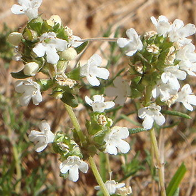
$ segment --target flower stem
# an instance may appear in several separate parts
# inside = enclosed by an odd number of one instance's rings
[[[104,195],[105,196],[110,196],[110,195],[107,190],[105,186],[104,182],[103,182],[98,170],[94,161],[92,157],[90,155],[89,160],[89,162],[91,166],[91,168],[96,179],[98,184],[99,184],[100,187]]]
[[[69,115],[75,129],[76,130],[81,141],[82,142],[86,141],[85,140],[85,138],[82,132],[78,121],[76,117],[74,112],[73,111],[72,107],[66,104],[65,103],[65,107]],[[110,196],[100,175],[98,170],[92,157],[90,155],[89,160],[89,162],[91,166],[91,168],[96,179],[103,192],[104,196]]]
[[[150,131],[150,136],[153,148],[154,148],[155,157],[157,162],[158,168],[159,180],[161,192],[161,196],[166,196],[166,194],[164,182],[164,176],[162,167],[163,165],[160,160],[160,158],[158,146],[155,134],[154,128],[153,127]]]
[[[109,38],[102,37],[98,38],[89,38],[85,39],[77,40],[77,42],[81,42],[92,41],[105,41],[112,42],[116,42],[118,38]]]
[[[82,143],[83,142],[85,141],[85,138],[82,132],[78,121],[76,117],[74,112],[73,111],[72,107],[66,104],[65,103],[65,107],[73,124],[74,127]]]

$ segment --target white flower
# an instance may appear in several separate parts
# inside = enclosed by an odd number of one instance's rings
[[[142,124],[145,129],[151,129],[153,125],[154,121],[159,125],[163,125],[165,121],[165,117],[160,113],[161,107],[153,103],[152,105],[151,103],[151,105],[147,107],[141,108],[138,110],[138,114],[139,118],[144,119],[143,123]]]
[[[39,43],[33,48],[33,52],[39,57],[43,57],[46,53],[46,58],[48,63],[55,64],[57,63],[59,59],[59,54],[58,56],[57,51],[64,51],[67,47],[68,42],[65,40],[64,40],[57,38],[55,33],[53,32],[48,32],[50,33],[45,33],[41,35],[40,39],[40,43]]]
[[[182,20],[176,19],[171,26],[170,32],[168,34],[169,39],[170,37],[170,41],[179,43],[181,45],[185,45],[190,43],[191,41],[192,40],[185,38],[187,37],[194,34],[196,31],[195,25],[193,24],[188,24],[184,26],[184,24]]]
[[[122,153],[127,153],[130,149],[130,147],[128,143],[122,140],[122,139],[126,139],[129,135],[129,132],[127,127],[123,127],[115,126],[111,128],[111,132],[106,135],[104,139],[104,140],[106,143],[106,147],[105,152],[116,155],[117,153],[117,149]]]
[[[17,14],[26,14],[29,18],[29,20],[31,20],[38,17],[38,9],[40,6],[42,2],[42,0],[18,0],[18,3],[21,5],[14,4],[11,9],[12,13]]]
[[[163,35],[165,37],[169,31],[170,29],[170,23],[169,23],[167,18],[165,16],[161,15],[162,16],[159,16],[157,20],[156,20],[154,16],[151,17],[151,20],[152,22],[155,26],[158,34]]]
[[[117,182],[113,180],[109,180],[105,182],[105,186],[108,191],[109,194],[115,194],[118,189],[124,187],[125,185],[125,183],[117,183]],[[100,186],[95,186],[95,190],[100,190]]]
[[[196,105],[196,96],[194,95],[193,94],[191,88],[189,84],[187,84],[183,86],[181,90],[178,94],[178,98],[177,98],[176,102],[181,102],[187,110],[193,111],[191,110],[193,110],[193,106],[192,108],[191,103],[192,105]]]
[[[22,80],[16,81],[15,86],[16,93],[17,92],[22,94],[19,100],[21,105],[23,106],[27,106],[32,98],[33,104],[38,105],[42,100],[42,96],[40,90],[40,85],[32,80],[33,79],[29,79],[25,80]]]
[[[131,56],[137,52],[137,51],[142,50],[143,46],[142,41],[141,43],[140,37],[137,33],[133,28],[131,28],[126,31],[127,37],[130,39],[124,38],[120,38],[117,40],[117,44],[122,48],[126,47],[127,49],[126,54],[127,56]]]
[[[196,53],[194,52],[195,50],[195,46],[191,43],[186,45],[182,47],[181,47],[177,53],[176,58],[178,60],[180,60],[179,64],[179,68],[182,70],[186,71],[189,75],[196,76],[196,74],[193,72],[196,72]]]
[[[85,100],[87,104],[91,106],[94,112],[104,112],[105,109],[109,109],[113,107],[114,107],[115,103],[112,101],[104,102],[104,98],[103,95],[95,95],[94,94],[93,99],[92,101],[88,96],[85,96]]]
[[[163,83],[162,80],[160,80],[152,91],[152,95],[154,98],[158,98],[156,97],[160,96],[160,100],[163,102],[164,102],[170,99],[171,97],[172,96],[176,94],[177,92],[177,91],[175,88],[174,90],[172,84],[168,83]]]
[[[30,141],[35,142],[37,142],[37,145],[36,143],[35,148],[36,152],[40,152],[44,150],[47,146],[48,144],[53,142],[55,137],[55,135],[50,131],[50,127],[48,123],[47,122],[43,120],[43,122],[42,120],[39,126],[39,130],[40,128],[41,132],[39,131],[32,130],[30,134],[29,133],[29,137]]]
[[[97,78],[108,79],[109,75],[109,71],[108,70],[104,68],[100,68],[101,62],[102,62],[102,58],[97,54],[95,54],[88,60],[87,64],[86,64],[81,67],[80,74],[81,76],[85,76],[90,84],[93,86],[99,86],[100,84],[99,80]]]
[[[178,90],[180,87],[180,83],[179,85],[178,79],[180,80],[184,80],[186,77],[186,72],[185,72],[181,70],[179,70],[179,66],[169,66],[164,69],[164,73],[161,75],[161,79],[163,83],[167,84],[171,84],[169,85],[171,86],[173,90]]]
[[[23,71],[25,75],[31,76],[35,76],[38,71],[39,67],[40,66],[36,63],[34,62],[30,62],[26,64],[25,65]]]
[[[65,173],[69,172],[69,180],[70,180],[74,182],[76,182],[77,181],[79,177],[79,173],[78,169],[84,173],[87,173],[88,169],[88,164],[81,160],[80,159],[78,156],[70,156],[66,159],[68,160],[63,161],[60,165],[60,169],[61,173]]]
[[[112,97],[114,96],[116,97],[115,102],[117,104],[122,105],[124,104],[126,100],[128,95],[130,95],[130,88],[127,82],[122,79],[123,78],[119,76],[115,78],[113,82],[114,86],[115,87],[107,87],[106,90],[106,96]]]

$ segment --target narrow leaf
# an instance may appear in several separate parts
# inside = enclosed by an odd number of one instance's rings
[[[187,114],[176,111],[175,111],[161,110],[161,113],[169,115],[177,116],[182,117],[187,119],[191,119],[192,118],[188,115]]]
[[[166,195],[169,196],[174,196],[174,195],[176,192],[178,188],[180,183],[184,176],[186,172],[186,168],[184,164],[183,162],[176,172],[170,182],[166,190]]]
[[[18,72],[12,72],[11,74],[13,78],[20,79],[24,79],[32,76],[28,76],[24,74],[23,70],[22,70]]]
[[[88,44],[88,41],[87,41],[83,43],[79,46],[75,48],[75,49],[77,53],[78,54],[82,52]]]
[[[140,132],[149,131],[143,128],[132,128],[134,129],[129,129],[129,133],[132,134],[139,133]]]

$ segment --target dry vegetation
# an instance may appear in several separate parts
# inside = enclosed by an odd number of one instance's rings
[[[49,18],[52,14],[57,14],[63,19],[63,24],[73,29],[74,34],[83,38],[96,37],[100,37],[110,26],[113,33],[118,26],[124,29],[134,27],[140,34],[154,28],[150,21],[150,16],[166,15],[171,22],[176,18],[182,19],[186,23],[190,22],[196,24],[196,0],[95,0],[43,0],[43,4],[40,8],[40,12],[45,18]],[[160,146],[162,159],[166,159],[165,172],[166,184],[171,178],[180,164],[184,162],[188,170],[181,184],[180,196],[192,196],[196,195],[196,163],[195,159],[196,147],[196,123],[195,112],[191,112],[192,120],[183,120],[174,128],[161,131],[158,139]],[[54,155],[48,154],[45,160],[39,157],[40,155],[33,152],[33,145],[29,145],[30,152],[21,162],[23,168],[29,176],[34,168],[39,168],[40,163],[50,162],[50,171],[47,176],[47,183],[56,183],[60,188],[56,191],[56,195],[72,196],[83,195],[89,196],[96,195],[93,187],[97,184],[90,170],[87,175],[81,175],[80,180],[76,183],[70,182],[59,177],[58,158]],[[29,120],[35,129],[37,122],[41,119],[47,119],[50,123],[54,132],[58,130],[63,126],[67,127],[71,126],[69,119],[61,103],[46,96],[45,94],[43,103],[37,107],[31,104],[27,107],[23,108],[16,106],[12,102],[11,106],[18,117],[20,109],[25,113],[23,121]],[[139,171],[136,176],[129,181],[133,189],[134,196],[141,196],[154,195],[151,191],[153,186],[155,190],[154,196],[157,196],[157,186],[151,183],[151,177],[149,169],[143,171]],[[0,0],[0,30],[3,30],[3,22],[13,29],[17,29],[21,27],[26,23],[26,16],[17,16],[10,13],[10,6],[17,2],[13,0]],[[0,92],[9,101],[14,95],[13,85],[14,81],[10,75],[10,72],[19,70],[21,65],[20,63],[11,62],[9,69],[5,68],[5,62],[0,58],[0,69],[1,73],[0,82]],[[140,159],[144,159],[146,155],[145,150],[150,149],[148,132],[133,135],[134,144],[129,156],[130,161],[137,151],[141,151]],[[14,142],[14,137],[18,137],[14,130],[9,136],[11,142],[0,140],[0,166],[2,163],[2,157],[7,156],[10,161],[10,165],[13,160],[13,155],[12,146]],[[92,43],[80,59],[85,60],[95,52],[100,53],[100,48],[106,53],[108,45],[101,43]],[[0,112],[0,135],[8,135],[8,128],[4,123],[1,110]],[[119,161],[113,156],[113,163],[112,167],[115,173],[120,173]],[[82,107],[78,107],[77,114],[81,117],[80,122],[82,123],[86,117]],[[126,108],[123,112],[129,112],[131,106],[129,102]],[[168,117],[167,121],[169,125],[174,120]],[[193,87],[195,87],[195,80],[189,80]],[[47,184],[41,186],[43,190]],[[27,137],[25,133],[24,137]]]

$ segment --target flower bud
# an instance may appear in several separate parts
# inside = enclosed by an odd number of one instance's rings
[[[61,58],[68,61],[72,60],[76,58],[77,54],[76,50],[73,48],[69,48],[65,50],[61,53]]]
[[[21,33],[17,32],[11,32],[13,33],[9,34],[8,39],[7,37],[8,42],[16,46],[18,46],[21,41],[23,36],[22,35]]]
[[[53,25],[57,24],[61,25],[62,23],[61,18],[57,15],[52,15],[48,21],[47,19],[47,24],[51,26],[55,26]]]
[[[25,75],[34,76],[35,76],[39,68],[39,65],[38,64],[34,62],[30,62],[30,63],[25,64],[24,70],[23,71]]]

